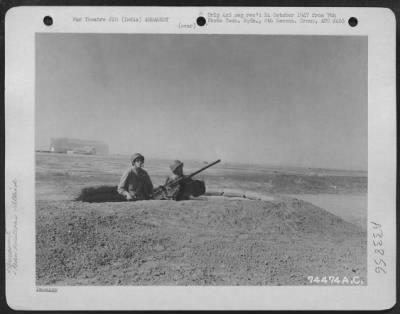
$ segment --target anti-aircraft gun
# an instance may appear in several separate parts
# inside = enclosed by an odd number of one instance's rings
[[[220,162],[221,160],[219,159],[192,173],[190,175],[184,176],[179,177],[165,184],[158,187],[153,190],[153,199],[158,200],[167,199],[171,199],[170,195],[172,194],[179,189],[181,185],[187,182],[190,182],[192,178],[196,175],[213,166]]]

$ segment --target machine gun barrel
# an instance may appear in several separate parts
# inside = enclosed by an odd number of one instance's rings
[[[192,173],[188,176],[185,178],[191,178],[201,172],[213,166],[221,161],[220,159],[217,160],[200,169]]]
[[[159,199],[163,197],[163,196],[166,192],[169,187],[177,186],[180,182],[184,182],[186,180],[190,179],[201,172],[213,166],[222,161],[219,159],[213,162],[194,172],[187,176],[183,176],[176,179],[164,185],[158,187],[153,190],[153,195],[154,199]]]

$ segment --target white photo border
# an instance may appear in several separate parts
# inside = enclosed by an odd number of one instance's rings
[[[6,157],[5,180],[6,230],[6,297],[10,308],[21,310],[211,310],[378,310],[391,308],[396,303],[396,97],[395,34],[396,24],[393,11],[383,8],[360,8],[218,7],[15,7],[7,12],[5,22],[5,145]],[[36,286],[35,226],[35,38],[36,33],[164,33],[187,34],[250,34],[352,36],[368,36],[368,255],[367,286],[270,286],[214,287],[194,286],[182,287],[148,286],[144,287],[124,286],[47,286],[42,289]],[[204,27],[180,28],[179,25],[193,25],[199,15],[206,18],[209,12],[228,12],[331,12],[346,20],[345,24],[261,24],[218,24],[208,23]],[[74,16],[108,17],[121,16],[168,16],[168,23],[77,23],[72,20]],[[379,224],[383,228],[386,269],[387,274],[375,273],[376,257],[373,234],[375,225],[371,221]],[[55,22],[51,27],[45,26],[42,19],[46,16],[51,16]],[[355,27],[350,27],[346,21],[352,16],[357,17],[359,24]]]

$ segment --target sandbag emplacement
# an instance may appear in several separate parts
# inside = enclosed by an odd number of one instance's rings
[[[127,200],[121,195],[117,191],[117,186],[107,186],[103,186],[91,187],[83,188],[80,194],[76,199],[78,201],[88,202],[92,203],[103,202],[122,202]]]
[[[255,192],[249,191],[245,191],[245,195],[244,195],[246,199],[253,200],[261,200],[261,198],[260,194],[259,194]]]
[[[245,198],[245,192],[240,190],[232,189],[224,189],[223,192],[223,196],[226,197],[234,197]]]
[[[223,196],[223,192],[224,194],[223,190],[211,189],[207,189],[207,191],[205,193],[206,196]]]

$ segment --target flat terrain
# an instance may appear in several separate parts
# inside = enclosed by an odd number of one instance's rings
[[[307,276],[335,276],[352,278],[356,276],[366,283],[366,234],[363,219],[358,219],[359,224],[344,219],[310,203],[296,198],[296,195],[366,195],[367,178],[365,173],[334,172],[321,169],[282,169],[240,165],[220,164],[199,176],[205,180],[210,190],[244,190],[271,196],[268,201],[209,196],[182,202],[166,201],[152,201],[109,203],[86,203],[73,201],[83,187],[117,183],[122,172],[127,167],[126,156],[85,156],[38,153],[36,157],[36,177],[37,283],[41,285],[300,285],[309,284]],[[168,172],[168,161],[146,161],[145,166],[155,185],[161,184]],[[185,162],[185,169],[187,173],[203,166],[201,162]]]

